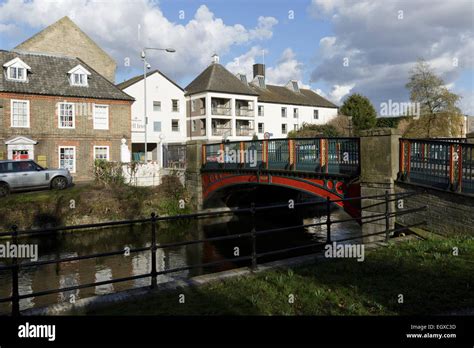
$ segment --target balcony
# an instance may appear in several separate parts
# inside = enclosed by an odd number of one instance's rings
[[[231,116],[231,99],[225,98],[211,98],[211,111],[212,115],[227,116]]]
[[[211,111],[212,111],[212,115],[216,115],[229,116],[231,115],[231,108],[223,106],[212,106]]]
[[[212,130],[212,135],[215,136],[222,136],[226,135],[230,136],[232,132],[232,129],[229,127],[213,127]]]
[[[242,108],[236,108],[236,116],[253,117],[254,115],[254,111],[253,109],[249,109],[245,107],[240,107]]]
[[[214,119],[212,122],[212,135],[215,136],[222,136],[226,135],[228,136],[232,135],[232,131],[231,122],[230,120],[224,120]]]
[[[239,136],[252,136],[254,132],[254,128],[250,127],[245,127],[246,126],[242,127],[238,127],[236,130],[236,135]]]

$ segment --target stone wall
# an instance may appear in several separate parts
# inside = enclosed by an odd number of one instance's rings
[[[191,195],[191,198],[195,205],[195,208],[199,210],[202,209],[203,203],[202,181],[201,174],[200,170],[202,165],[202,144],[206,143],[203,141],[188,141],[186,153],[187,159],[185,177],[185,186],[188,191]]]
[[[427,205],[427,210],[397,217],[397,222],[406,225],[413,224],[425,220],[428,225],[419,227],[434,233],[444,235],[465,234],[474,236],[474,197],[428,188],[424,188],[411,184],[396,182],[395,187],[395,192],[400,193],[414,191],[420,194],[403,199],[403,209],[410,209]]]
[[[24,42],[15,47],[15,50],[66,55],[79,58],[110,81],[114,83],[115,79],[116,62],[86,34],[71,20],[67,16],[49,26]]]
[[[398,153],[400,133],[393,129],[385,128],[363,131],[360,138],[360,159],[361,173],[360,178],[361,192],[361,196],[383,196],[388,191],[389,194],[394,193],[394,183],[398,170]],[[386,208],[384,202],[384,197],[379,198],[363,199],[361,203],[362,210],[361,215],[364,218],[362,228],[363,235],[367,235],[386,231],[386,221],[380,217],[374,218],[379,220],[370,222],[370,217],[381,213],[385,213]],[[366,238],[365,242],[369,242],[386,238],[383,234]],[[389,229],[395,229],[395,219],[389,219]],[[389,206],[389,212],[395,211],[395,203],[390,201]]]

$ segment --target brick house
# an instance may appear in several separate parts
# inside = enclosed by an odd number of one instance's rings
[[[91,179],[94,160],[98,158],[114,161],[121,161],[121,145],[124,138],[130,147],[131,131],[131,105],[134,99],[119,89],[112,83],[89,66],[82,59],[59,55],[0,50],[0,62],[2,69],[0,76],[0,159],[33,159],[43,166],[51,168],[67,167],[78,180]]]

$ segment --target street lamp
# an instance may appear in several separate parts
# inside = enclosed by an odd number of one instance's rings
[[[176,52],[176,50],[172,48],[164,48],[144,47],[141,53],[141,57],[143,61],[144,65],[143,65],[144,87],[144,113],[145,121],[144,144],[144,153],[145,151],[144,159],[144,163],[147,163],[147,127],[148,123],[147,110],[147,93],[146,85],[147,73],[147,69],[150,69],[151,67],[146,60],[146,51],[149,50],[166,51],[164,52],[172,53]]]

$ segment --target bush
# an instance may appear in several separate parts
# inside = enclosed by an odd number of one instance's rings
[[[338,131],[334,125],[327,124],[323,125],[320,125],[305,123],[304,122],[300,129],[296,131],[290,131],[288,134],[288,138],[295,138],[300,137],[305,138],[309,138],[321,136],[326,137],[336,137],[342,135]]]
[[[123,173],[123,164],[120,162],[112,162],[104,160],[95,160],[94,165],[94,178],[97,183],[102,184],[106,186],[115,185],[122,185],[126,182]]]

